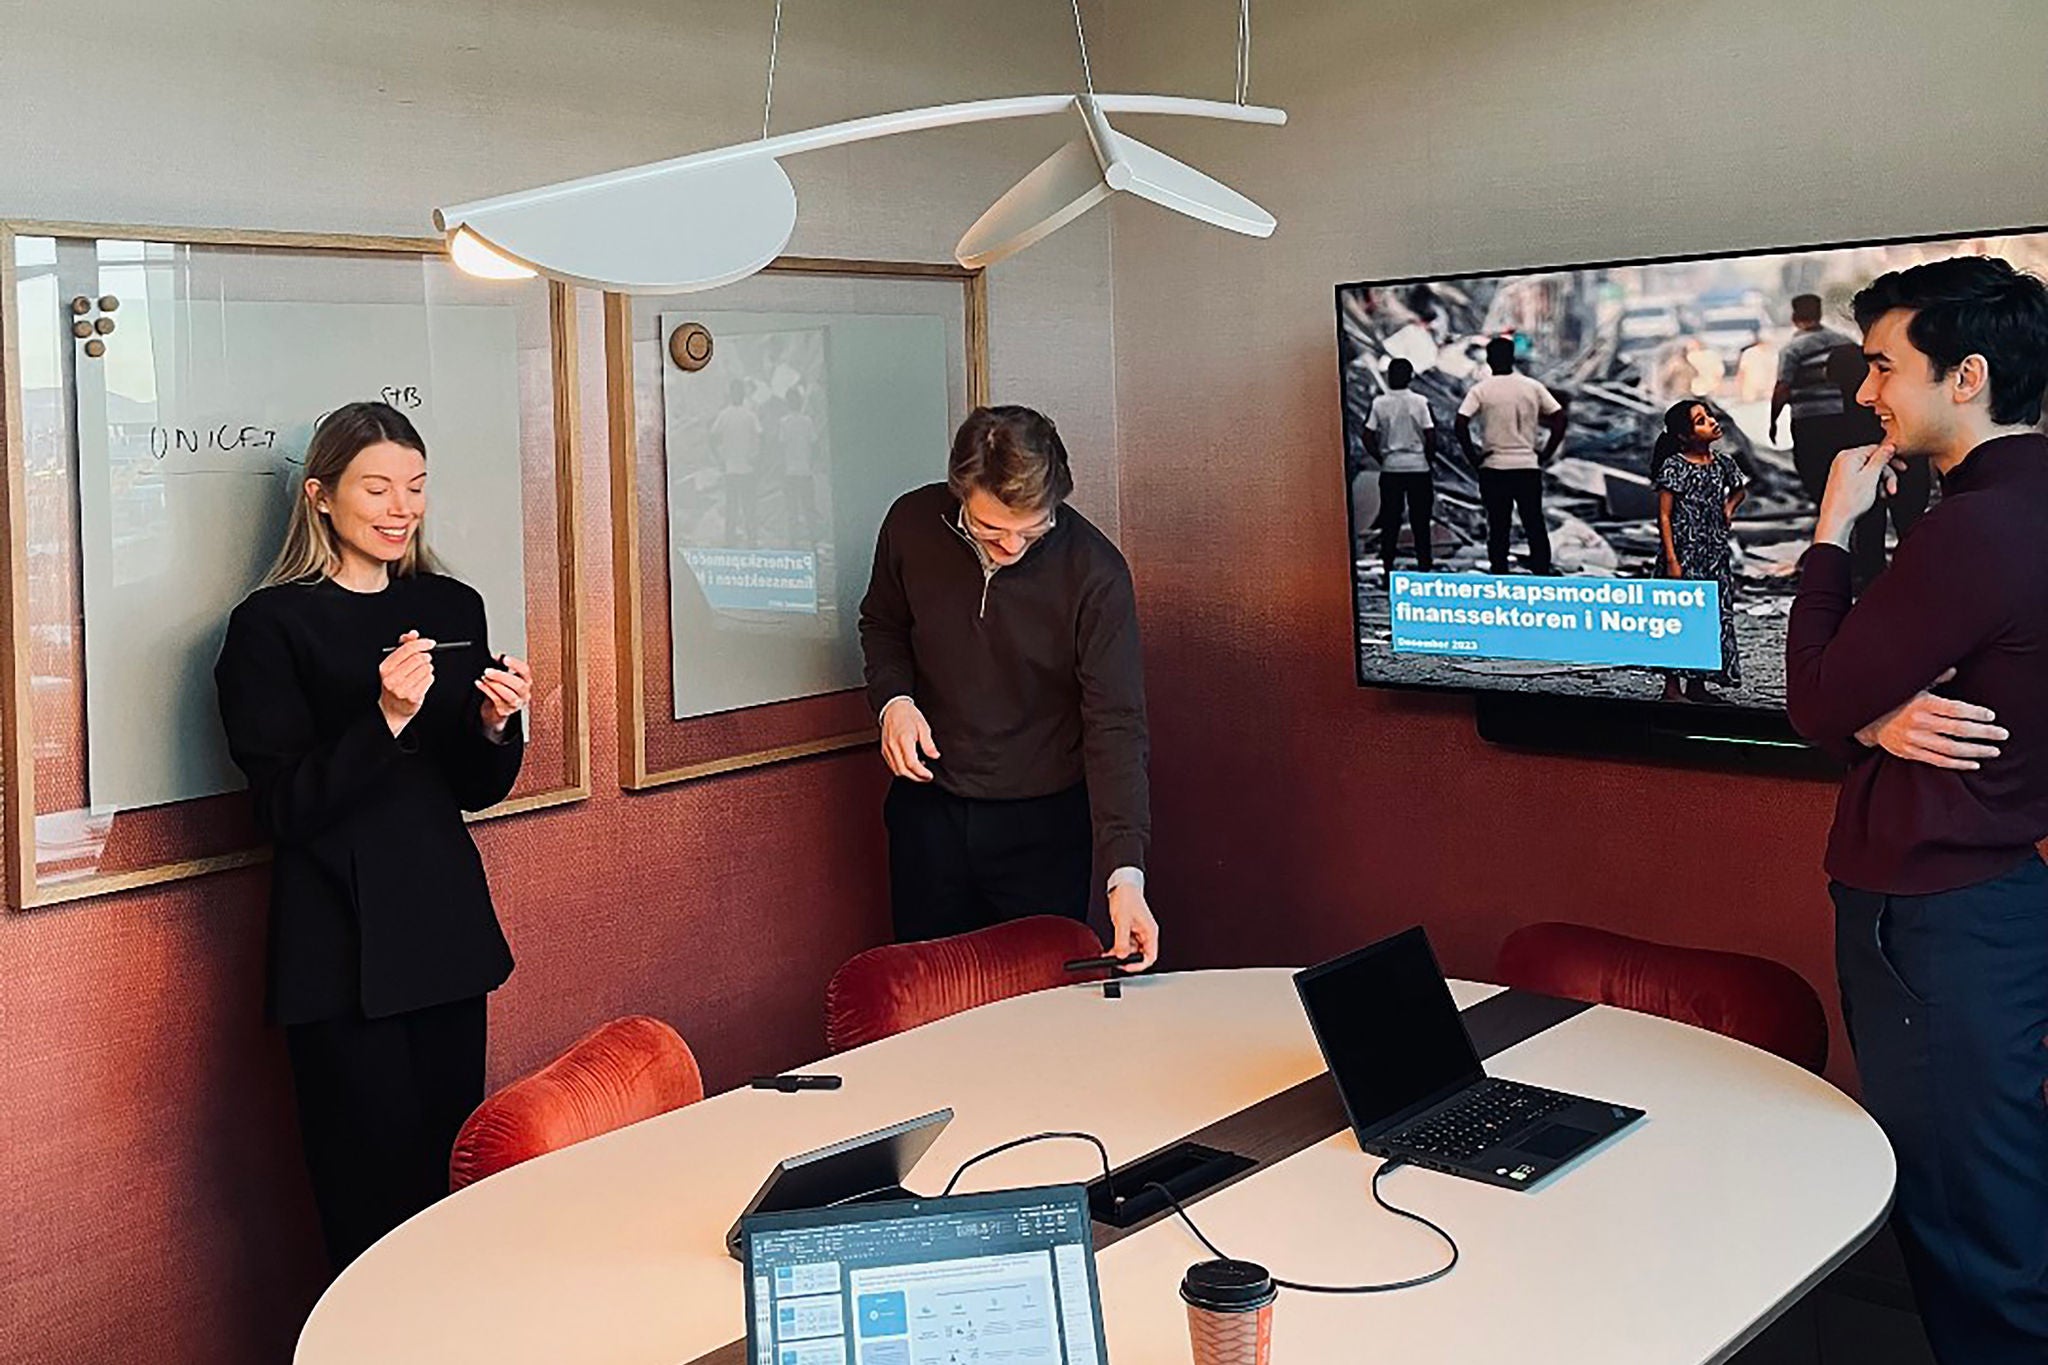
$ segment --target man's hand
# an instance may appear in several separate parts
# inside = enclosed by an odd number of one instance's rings
[[[1135,951],[1143,953],[1143,961],[1128,971],[1142,971],[1154,965],[1158,956],[1159,928],[1142,891],[1137,885],[1125,884],[1113,888],[1109,894],[1109,911],[1114,933],[1112,955],[1120,958]]]
[[[1996,715],[1991,709],[1921,691],[1905,703],[1857,732],[1858,741],[1869,747],[1881,748],[1897,757],[1945,769],[1965,771],[1978,770],[1981,760],[1997,757],[2000,751],[1993,742],[2009,739],[2009,732],[1993,723]],[[1930,686],[1938,686],[1955,677],[1951,667]]]
[[[930,782],[934,777],[921,758],[939,759],[940,755],[927,720],[914,701],[906,700],[886,706],[881,723],[882,737],[881,748],[886,764],[895,776],[919,782]]]
[[[1903,467],[1889,438],[1878,445],[1848,448],[1834,458],[1816,524],[1814,542],[1833,544],[1846,549],[1854,523],[1874,506],[1881,491],[1888,496],[1896,491],[1898,470]]]

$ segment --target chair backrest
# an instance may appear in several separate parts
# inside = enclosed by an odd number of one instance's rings
[[[628,1016],[610,1021],[587,1035],[542,1068],[508,1084],[484,1100],[461,1127],[450,1158],[450,1189],[454,1190],[520,1162],[700,1100],[704,1094],[700,1070],[692,1052],[671,1026],[649,1016]]]
[[[985,1003],[1067,983],[1075,978],[1063,971],[1066,960],[1102,955],[1103,945],[1086,925],[1065,916],[1045,915],[1024,918],[948,938],[882,946],[854,956],[835,973],[827,987],[826,1034],[828,1052],[843,1051]]]
[[[1541,922],[1514,931],[1501,947],[1495,975],[1501,984],[1572,999],[1612,1005],[1677,1020],[1744,1041],[1818,1073],[1826,1066],[1829,1026],[1819,997],[1802,976],[1783,964],[1747,954],[1661,944],[1587,926]]]

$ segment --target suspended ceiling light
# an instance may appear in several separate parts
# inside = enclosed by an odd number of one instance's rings
[[[458,228],[448,235],[448,249],[454,264],[466,273],[478,278],[493,280],[513,280],[534,278],[537,271],[504,255],[464,228]]]
[[[1084,134],[1068,142],[993,204],[960,240],[954,255],[964,265],[983,268],[1022,250],[1086,212],[1114,192],[1127,191],[1198,220],[1261,239],[1275,231],[1275,219],[1255,203],[1203,173],[1111,128],[1103,114],[1104,104],[1120,97],[1081,95],[1070,102],[1082,119]],[[1277,116],[1244,121],[1284,123],[1282,111],[1220,105],[1225,110]],[[1209,112],[1210,117],[1234,116]]]
[[[1180,115],[1268,125],[1285,124],[1285,111],[1247,104],[1248,0],[1242,0],[1236,103],[1142,94],[1095,94],[1075,6],[1087,91],[1080,94],[1027,96],[942,105],[875,116],[774,136],[757,140],[433,211],[458,267],[491,278],[518,278],[534,270],[565,282],[628,293],[672,293],[716,288],[760,271],[782,253],[795,226],[797,197],[779,158],[851,143],[947,126],[1076,112],[1083,132],[1013,186],[971,226],[955,250],[962,265],[986,266],[1026,248],[1119,190],[1209,223],[1258,238],[1272,234],[1276,221],[1258,205],[1210,177],[1109,126],[1107,113]],[[772,110],[774,51],[771,47],[768,105]],[[775,45],[779,47],[780,5],[778,0]]]

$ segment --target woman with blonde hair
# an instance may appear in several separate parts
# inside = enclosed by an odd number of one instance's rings
[[[524,746],[519,716],[531,696],[532,672],[523,660],[489,653],[484,605],[477,591],[439,571],[424,539],[426,445],[408,418],[385,403],[358,402],[331,413],[315,428],[281,553],[267,580],[234,610],[214,676],[231,755],[248,777],[260,822],[274,842],[266,1011],[286,1032],[306,1158],[334,1270],[446,1190],[450,1146],[461,1123],[482,1097],[486,996],[513,968],[479,856],[462,817],[503,800],[516,781]]]

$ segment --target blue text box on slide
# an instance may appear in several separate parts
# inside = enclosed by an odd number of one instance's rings
[[[1444,655],[1463,658],[1554,662],[1601,666],[1712,670],[1720,668],[1719,584],[1709,580],[1574,578],[1395,572],[1389,582],[1392,647],[1396,653]]]

